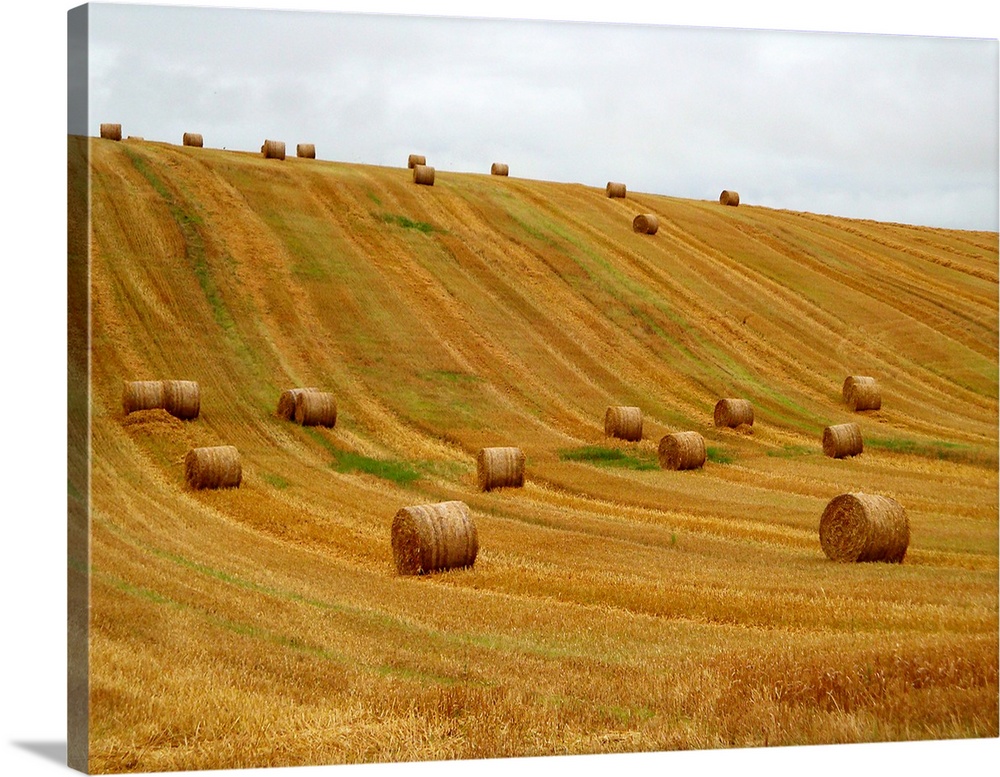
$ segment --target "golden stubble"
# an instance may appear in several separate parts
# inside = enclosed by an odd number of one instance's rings
[[[414,186],[409,171],[146,143],[132,148],[161,186],[158,191],[118,144],[94,142],[91,769],[112,772],[990,736],[997,736],[997,389],[996,236],[911,228],[631,193],[622,202],[596,188],[437,171],[434,187]],[[881,492],[905,505],[913,536],[903,564],[841,564],[825,559],[816,533],[824,505],[842,491]],[[479,548],[474,567],[415,577],[397,575],[390,542],[391,519],[402,506],[464,500],[476,525]],[[183,421],[157,409],[122,415],[124,380],[197,380],[201,392],[199,418]],[[243,478],[238,488],[195,492],[184,481],[184,457],[191,448],[224,445],[239,450]],[[314,386],[337,397],[336,426],[305,428],[275,412],[282,390]],[[522,488],[477,489],[476,454],[488,446],[518,446],[526,455]],[[656,465],[659,438],[682,429],[701,433],[709,455],[698,470],[666,471]],[[844,374],[879,374],[883,408],[852,414],[839,396]],[[604,437],[603,411],[616,404],[643,407],[643,440],[631,443]],[[857,422],[866,442],[862,455],[836,460],[822,455],[823,427]],[[753,431],[715,428],[712,407],[723,396],[753,397]],[[601,466],[565,456],[591,446],[618,452],[624,464]],[[656,235],[632,232],[636,210],[657,215]],[[874,278],[906,279],[889,293]]]

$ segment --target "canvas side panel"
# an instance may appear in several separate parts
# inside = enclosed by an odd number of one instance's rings
[[[68,11],[68,44],[67,263],[67,422],[68,554],[67,671],[67,764],[74,769],[88,773],[89,636],[90,396],[89,376],[90,372],[89,198],[89,141],[86,130],[88,119],[88,7],[84,5]]]

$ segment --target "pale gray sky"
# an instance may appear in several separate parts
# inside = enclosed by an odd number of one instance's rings
[[[423,153],[439,171],[488,171],[492,161],[507,161],[512,176],[603,185],[609,180],[625,181],[630,190],[713,200],[723,188],[736,189],[747,204],[947,227],[998,230],[998,42],[994,39],[686,27],[645,24],[470,18],[96,3],[90,6],[90,109],[87,134],[96,134],[101,121],[121,122],[124,134],[179,143],[184,131],[200,132],[207,146],[256,151],[265,138],[315,143],[319,158],[383,165],[403,165],[409,152]]]

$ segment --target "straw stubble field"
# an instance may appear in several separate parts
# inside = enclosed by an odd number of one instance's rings
[[[998,736],[997,235],[921,228],[634,193],[610,199],[602,188],[439,170],[433,187],[414,185],[409,170],[151,143],[92,139],[91,770],[105,772]],[[825,504],[848,490],[884,494],[906,507],[912,536],[903,564],[847,564],[827,560],[816,533]],[[397,575],[388,532],[399,508],[452,500],[468,504],[480,543],[474,567],[424,576]],[[123,381],[197,380],[201,413],[187,422],[156,408],[122,416]],[[237,489],[195,491],[184,482],[184,455],[194,447],[236,446],[243,476]],[[516,446],[525,454],[524,486],[483,492],[476,485],[476,454],[490,446]],[[336,426],[304,427],[275,412],[283,390],[314,386],[336,397]],[[667,433],[687,430],[703,435],[708,459],[700,469],[669,471],[657,466],[657,443]],[[635,443],[604,437],[604,411],[611,405],[642,408],[643,439]],[[881,409],[853,414],[840,395],[850,374],[879,376]],[[858,422],[865,452],[842,460],[822,454],[824,427]],[[721,396],[752,400],[753,427],[716,428],[711,413]],[[637,212],[657,216],[655,236],[631,229]],[[71,143],[70,166],[87,163]]]

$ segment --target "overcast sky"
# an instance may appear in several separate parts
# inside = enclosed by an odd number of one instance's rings
[[[994,43],[946,44],[964,52],[956,66],[928,41],[920,42],[919,68],[876,44],[833,80],[818,57],[830,47],[808,44],[828,38],[788,36],[807,45],[782,45],[766,59],[758,47],[704,57],[704,68],[685,63],[680,74],[660,72],[671,46],[661,44],[654,65],[633,60],[631,39],[561,60],[571,43],[560,38],[526,52],[497,39],[451,73],[474,80],[504,50],[518,61],[491,73],[490,89],[518,73],[536,96],[473,92],[470,104],[439,86],[436,99],[466,107],[455,121],[499,103],[539,113],[503,113],[503,148],[489,121],[474,122],[496,145],[444,148],[454,135],[411,94],[407,106],[391,108],[396,127],[344,112],[365,104],[362,86],[414,79],[433,61],[440,77],[445,55],[459,45],[440,38],[404,40],[414,72],[394,70],[399,51],[377,50],[377,68],[368,71],[357,62],[373,47],[331,36],[319,51],[281,41],[277,27],[255,43],[253,79],[232,73],[239,58],[225,41],[248,40],[253,27],[230,29],[198,52],[201,70],[184,69],[179,54],[137,29],[131,54],[111,27],[94,29],[96,58],[101,39],[107,59],[104,88],[112,93],[124,62],[159,66],[144,89],[139,77],[120,84],[123,94],[138,91],[143,110],[95,100],[92,135],[101,121],[123,121],[125,132],[178,142],[184,130],[202,131],[209,145],[258,149],[265,134],[315,142],[321,157],[351,159],[379,146],[388,164],[402,164],[389,142],[408,153],[419,144],[442,170],[447,160],[479,171],[504,153],[514,175],[548,176],[563,148],[588,150],[568,155],[566,179],[601,186],[613,177],[636,189],[654,173],[663,176],[662,193],[713,199],[722,188],[736,188],[746,201],[813,210],[898,220],[997,229],[997,4],[975,0],[917,3],[907,0],[839,0],[820,4],[793,0],[718,0],[669,3],[635,0],[205,0],[205,4],[621,22],[993,38]],[[31,639],[4,639],[1,682],[8,702],[0,708],[0,772],[30,777],[65,775],[66,495],[59,486],[65,478],[66,336],[66,154],[66,13],[76,0],[25,0],[8,4],[1,26],[7,139],[0,199],[6,221],[4,279],[0,287],[5,380],[0,383],[9,451],[6,536],[1,567],[5,624]],[[1000,761],[1000,738],[925,742],[698,751],[594,758],[492,760],[363,766],[364,772],[422,777],[529,775],[589,775],[615,770],[636,775],[766,773],[770,775],[904,773],[912,777],[935,777],[957,766]],[[647,159],[628,149],[629,170],[615,167],[622,153],[606,147],[610,132],[629,133],[624,142],[654,149],[665,158]],[[652,128],[632,129],[622,115],[587,117],[590,100],[651,119],[664,109]],[[174,80],[197,73],[192,93],[156,95],[173,69]],[[269,775],[343,775],[354,766],[268,770]],[[583,64],[588,74],[604,57],[596,86],[576,80],[566,61]],[[199,80],[225,66],[229,74],[217,97]],[[402,137],[379,142],[342,131],[363,126],[377,137],[390,131]],[[609,93],[593,91],[609,83],[612,61],[628,70]],[[306,117],[278,126],[290,104],[313,111]],[[905,212],[875,210],[905,203],[904,190],[921,206]],[[302,106],[292,96],[304,79],[314,104]],[[319,76],[305,77],[305,62],[328,57]],[[742,90],[767,90],[766,106],[752,104]],[[836,120],[861,101],[870,110],[859,118]],[[537,70],[547,50],[559,76]],[[841,125],[868,135],[863,143],[839,132]],[[346,45],[356,61],[352,70],[335,47]],[[442,127],[442,137],[425,137],[430,120]],[[211,118],[221,106],[244,119]],[[549,145],[547,121],[565,136]],[[245,141],[224,135],[244,123]],[[973,96],[955,100],[948,83]],[[255,775],[261,770],[227,770],[225,774]],[[386,94],[371,103],[390,111]],[[884,82],[891,85],[883,99],[874,93]],[[294,56],[294,73],[280,63]],[[796,79],[811,73],[812,87]],[[164,125],[144,125],[148,115]],[[297,40],[315,38],[306,28]],[[783,141],[766,140],[780,130]]]
[[[626,182],[629,190],[713,200],[723,188],[736,190],[747,204],[936,226],[998,230],[998,43],[988,38],[753,30],[645,24],[404,16],[388,14],[109,4],[90,5],[90,112],[86,134],[97,135],[100,122],[121,122],[124,134],[178,143],[186,130],[203,134],[206,146],[257,151],[265,138],[315,144],[319,158],[403,167],[408,153],[422,153],[437,170],[488,172],[492,161],[508,162],[512,176],[603,185],[610,180]]]

